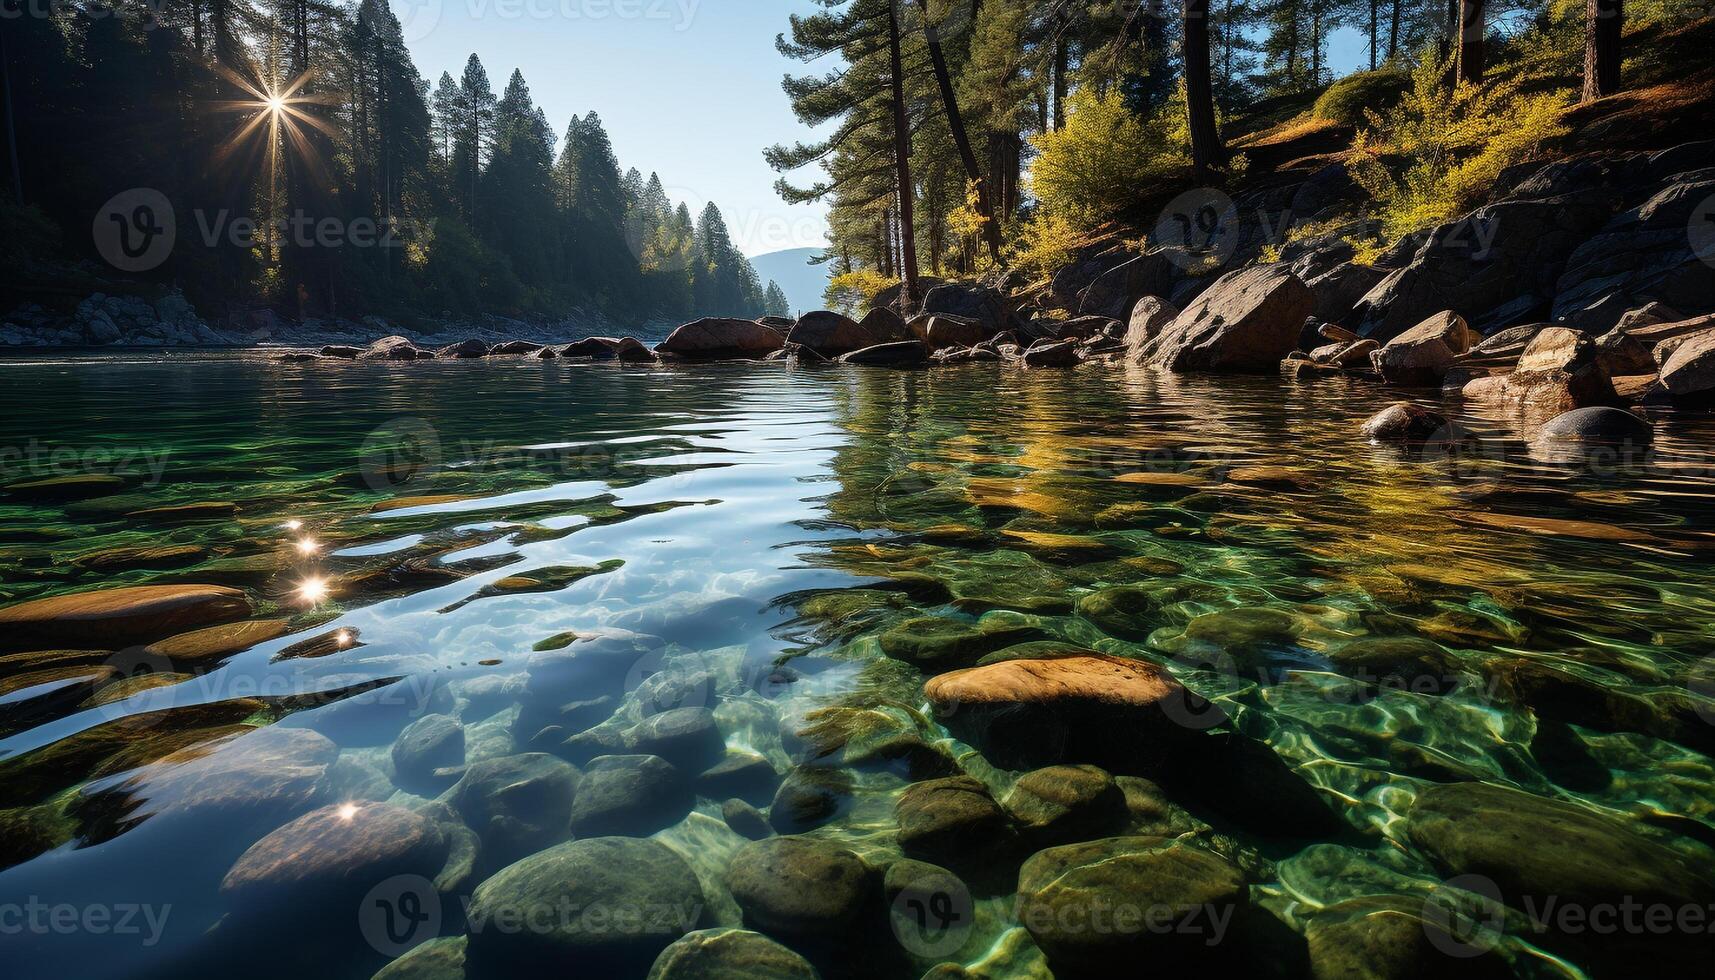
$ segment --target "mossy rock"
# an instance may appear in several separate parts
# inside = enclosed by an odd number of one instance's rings
[[[1328,651],[1327,656],[1342,672],[1372,686],[1430,695],[1444,694],[1458,683],[1458,659],[1433,642],[1417,637],[1367,637],[1339,645]]]
[[[1169,587],[1119,586],[1087,594],[1078,600],[1077,612],[1104,632],[1117,638],[1138,641],[1146,639],[1160,624],[1160,612],[1165,605],[1174,601],[1176,595]]]
[[[707,902],[696,875],[684,859],[663,844],[653,840],[608,837],[564,843],[528,857],[500,871],[475,889],[467,915],[472,923],[538,922],[544,909],[573,909],[579,914],[552,917],[548,928],[472,928],[468,956],[472,967],[525,976],[551,973],[572,962],[596,975],[643,976],[666,947],[697,926]]]
[[[1128,818],[1126,796],[1112,776],[1101,768],[1088,765],[1064,765],[1038,769],[1023,775],[1004,799],[1004,805],[1022,833],[1039,847],[1080,842],[1112,835],[1123,828]]]
[[[1010,819],[981,782],[965,775],[918,782],[907,788],[895,804],[899,846],[908,856],[941,864],[956,870],[985,871],[1015,846],[1015,833]]]
[[[1227,860],[1182,841],[1156,837],[1116,837],[1050,848],[1031,856],[1019,871],[1017,917],[1044,952],[1056,974],[1094,972],[1129,973],[1139,963],[1149,963],[1152,971],[1206,967],[1243,944],[1242,937],[1215,934],[1221,923],[1239,924],[1250,900],[1245,875]]]
[[[879,884],[870,867],[855,853],[832,842],[786,835],[741,846],[733,858],[726,875],[726,884],[743,912],[745,923],[769,934],[823,941],[842,935],[858,923],[872,908]]]
[[[1014,660],[1048,660],[1075,657],[1101,656],[1098,652],[1062,640],[1039,640],[1009,646],[981,658],[975,666],[982,666]]]
[[[648,974],[647,980],[817,980],[819,975],[809,962],[797,953],[757,932],[734,929],[717,929],[688,933],[663,950]]]
[[[1042,631],[1035,627],[1021,624],[989,625],[936,617],[921,617],[904,621],[882,634],[879,639],[882,650],[890,657],[912,663],[927,671],[944,671],[972,665],[985,655],[1007,646],[1044,638]]]

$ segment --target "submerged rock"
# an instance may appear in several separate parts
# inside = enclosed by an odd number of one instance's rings
[[[986,869],[1014,845],[1014,833],[1009,818],[981,782],[965,775],[916,783],[908,787],[895,804],[899,845],[906,855],[938,863],[957,870],[976,871]]]
[[[1135,586],[1119,586],[1105,589],[1083,596],[1077,602],[1077,613],[1111,636],[1123,639],[1142,641],[1161,624],[1160,615],[1163,606],[1174,600],[1170,589]]]
[[[609,837],[567,842],[526,858],[498,872],[477,888],[469,905],[469,961],[473,967],[526,976],[551,973],[571,962],[598,975],[641,976],[669,944],[697,926],[707,903],[695,873],[683,859],[659,841]],[[563,909],[571,914],[543,914]]]
[[[780,775],[766,757],[753,752],[734,750],[727,750],[722,760],[704,771],[697,777],[696,788],[700,795],[715,799],[734,797],[756,804],[765,803],[772,798],[780,782]]]
[[[1617,819],[1574,805],[1483,782],[1432,786],[1421,793],[1408,814],[1406,830],[1412,844],[1426,854],[1444,875],[1479,874],[1493,881],[1508,904],[1520,909],[1533,900],[1539,909],[1548,901],[1591,908],[1629,902],[1678,908],[1715,901],[1715,868],[1696,865],[1688,858],[1638,833]]]
[[[1034,627],[1016,624],[990,625],[980,622],[974,624],[937,617],[921,617],[905,621],[880,635],[879,640],[882,649],[888,656],[914,663],[927,672],[974,664],[981,657],[1003,647],[1040,638],[1041,632]]]
[[[546,754],[532,753],[475,762],[468,767],[463,777],[444,797],[482,841],[483,861],[490,867],[500,867],[560,842],[570,837],[570,818],[581,775],[575,767]]]
[[[1614,445],[1647,446],[1653,441],[1653,428],[1647,421],[1628,411],[1610,407],[1588,407],[1561,414],[1543,426],[1536,435],[1539,440],[1584,442]]]
[[[570,812],[570,828],[579,837],[623,836],[646,837],[682,821],[694,803],[694,796],[683,773],[665,760],[651,755],[597,757],[586,767]]]
[[[735,929],[718,929],[689,933],[663,950],[645,980],[817,980],[819,974],[802,956],[759,933]]]
[[[1021,769],[1066,762],[1095,764],[1123,771],[1151,770],[1179,761],[1194,734],[1223,720],[1221,711],[1187,691],[1163,669],[1147,663],[1105,656],[1086,656],[1044,660],[1013,660],[936,676],[925,685],[925,695],[945,725],[996,765]]]
[[[1051,848],[1037,853],[1024,863],[1018,879],[1017,917],[1042,949],[1055,972],[1126,973],[1147,962],[1152,972],[1198,969],[1230,953],[1243,941],[1227,932],[1242,921],[1240,913],[1250,905],[1245,875],[1228,861],[1185,842],[1156,837],[1116,837]]]
[[[1366,421],[1361,430],[1363,436],[1373,442],[1425,442],[1449,431],[1449,423],[1445,416],[1408,402],[1397,402]]]
[[[469,938],[462,936],[431,938],[393,961],[376,973],[373,980],[468,980],[466,965]]]
[[[1327,651],[1328,658],[1344,673],[1374,686],[1414,693],[1436,695],[1443,694],[1459,682],[1458,659],[1430,640],[1413,637],[1368,637],[1344,643]]]
[[[733,832],[749,840],[762,840],[774,835],[774,831],[765,815],[754,806],[742,799],[727,799],[721,806],[722,820]]]
[[[277,927],[279,920],[314,919],[330,908],[357,909],[367,891],[396,875],[415,875],[431,878],[438,873],[448,854],[448,839],[438,826],[413,811],[382,803],[335,804],[307,814],[267,835],[249,848],[225,875],[220,887],[222,898],[245,918],[265,917]],[[358,917],[354,914],[346,928],[355,934]]]
[[[1424,918],[1425,901],[1407,896],[1380,896],[1350,900],[1331,905],[1312,916],[1306,930],[1312,977],[1316,980],[1345,980],[1352,977],[1368,980],[1411,980],[1440,976],[1456,976],[1473,980],[1501,980],[1515,976],[1502,957],[1481,947],[1482,938],[1457,936],[1446,929],[1447,923]]]
[[[877,894],[875,877],[867,864],[855,853],[831,842],[787,835],[747,844],[737,851],[727,872],[726,883],[749,925],[770,934],[824,941],[836,940],[868,913]]]
[[[849,807],[853,789],[853,778],[843,770],[816,766],[801,766],[792,770],[781,783],[770,806],[770,823],[776,831],[785,834],[801,833],[823,825],[844,812]]]
[[[465,728],[451,715],[433,714],[422,717],[407,727],[393,744],[391,754],[398,782],[404,788],[432,786],[439,782],[442,787],[462,773],[436,774],[440,770],[455,770],[463,767],[465,759]]]
[[[1038,848],[1090,840],[1111,835],[1124,827],[1128,814],[1125,795],[1112,776],[1103,769],[1088,765],[1063,765],[1034,770],[1021,777],[1004,800],[1004,805],[1022,833]]]
[[[240,590],[210,585],[161,585],[126,587],[78,593],[28,601],[0,610],[0,650],[22,650],[52,648],[119,648],[128,644],[145,643],[191,629],[249,616],[253,610],[249,598]]]

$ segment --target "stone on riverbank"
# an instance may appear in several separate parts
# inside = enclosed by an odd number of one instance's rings
[[[678,327],[656,347],[656,353],[688,360],[759,359],[782,348],[785,342],[780,334],[753,321],[721,318],[705,318]]]
[[[1467,353],[1480,338],[1469,327],[1464,318],[1451,311],[1445,311],[1429,318],[1400,334],[1371,355],[1373,365],[1388,383],[1406,385],[1440,385],[1458,356]]]
[[[1176,372],[1206,371],[1263,373],[1275,371],[1286,354],[1295,349],[1304,324],[1314,306],[1314,298],[1303,282],[1282,266],[1260,266],[1223,275],[1143,349],[1141,357],[1147,364]]]
[[[1628,411],[1610,407],[1588,407],[1561,414],[1543,426],[1537,433],[1538,440],[1583,442],[1609,445],[1641,447],[1648,446],[1653,440],[1653,428],[1647,421]]]
[[[374,341],[357,356],[357,360],[407,361],[432,359],[436,356],[434,352],[420,347],[405,337],[399,336],[389,336]]]
[[[804,315],[797,320],[787,337],[786,342],[808,348],[827,358],[834,358],[881,343],[881,339],[874,336],[857,322],[839,313],[828,311],[816,311]]]
[[[1677,399],[1688,399],[1706,397],[1715,390],[1715,328],[1684,338],[1661,367],[1660,382],[1669,395]]]
[[[1549,327],[1536,335],[1521,354],[1516,370],[1510,374],[1473,380],[1464,387],[1463,395],[1468,400],[1522,404],[1537,410],[1568,411],[1579,408],[1612,403],[1617,400],[1611,381],[1601,368],[1595,343],[1588,334],[1562,327]]]
[[[1156,296],[1145,296],[1137,301],[1130,314],[1124,341],[1132,357],[1140,357],[1144,348],[1160,334],[1182,311],[1166,300]]]

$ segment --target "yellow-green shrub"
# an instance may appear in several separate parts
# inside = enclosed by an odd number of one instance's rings
[[[899,284],[900,280],[869,269],[857,269],[831,278],[824,296],[830,310],[854,317],[861,316],[873,307],[876,299],[882,292]]]
[[[1529,159],[1544,143],[1568,132],[1560,118],[1572,99],[1564,92],[1524,95],[1518,80],[1446,87],[1446,65],[1427,56],[1412,75],[1412,86],[1385,117],[1372,111],[1365,114],[1370,127],[1357,135],[1348,169],[1372,199],[1372,210],[1388,240],[1447,221],[1479,202],[1505,168]]]

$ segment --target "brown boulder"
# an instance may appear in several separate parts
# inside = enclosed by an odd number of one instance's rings
[[[784,346],[784,339],[774,330],[750,320],[707,318],[677,327],[656,349],[657,353],[689,360],[751,359],[764,357]]]
[[[1516,369],[1512,374],[1473,380],[1463,390],[1464,397],[1470,400],[1513,403],[1561,412],[1594,405],[1611,403],[1617,400],[1611,381],[1601,367],[1595,342],[1588,334],[1565,327],[1550,327],[1537,334],[1521,355]]]
[[[1221,719],[1221,711],[1187,691],[1165,670],[1145,662],[1094,654],[1045,660],[1018,659],[950,672],[927,681],[925,695],[945,725],[962,739],[981,748],[988,759],[1006,768],[1031,768],[1065,762],[1097,764],[1111,770],[1130,771],[1159,768],[1193,735]]]
[[[867,334],[874,339],[873,343],[881,344],[912,340],[913,336],[905,320],[896,311],[886,307],[876,307],[865,316],[859,325]]]
[[[348,803],[328,806],[304,815],[272,832],[251,846],[230,869],[219,886],[223,897],[243,913],[277,915],[301,914],[347,903],[354,908],[367,891],[396,875],[413,874],[432,878],[441,868],[448,850],[446,836],[438,826],[413,811],[383,803]]]
[[[881,342],[858,323],[839,313],[828,311],[817,311],[806,314],[798,320],[787,337],[787,343],[811,349],[825,357],[832,358],[875,345]]]
[[[434,352],[420,347],[406,338],[399,336],[389,336],[373,342],[361,353],[357,355],[356,360],[378,360],[405,361],[434,358]]]
[[[1672,397],[1679,398],[1701,396],[1715,390],[1715,329],[1710,329],[1681,340],[1662,366],[1660,377],[1661,384]]]
[[[1220,278],[1142,350],[1141,359],[1150,365],[1172,371],[1274,372],[1285,355],[1295,349],[1304,325],[1314,305],[1314,298],[1304,283],[1283,266],[1261,266],[1230,273]]]
[[[1456,357],[1466,353],[1480,338],[1471,330],[1463,317],[1451,311],[1445,311],[1423,321],[1390,341],[1372,356],[1374,366],[1388,382],[1396,384],[1438,385],[1453,365]]]
[[[1168,301],[1156,296],[1145,296],[1133,305],[1124,341],[1134,357],[1138,355],[1152,341],[1182,312]]]
[[[1077,342],[1068,340],[1055,343],[1042,343],[1026,351],[1023,356],[1023,362],[1030,367],[1071,367],[1079,363]]]
[[[1374,442],[1420,442],[1429,440],[1448,427],[1448,420],[1440,414],[1407,402],[1398,402],[1369,419],[1362,428],[1363,437]]]

